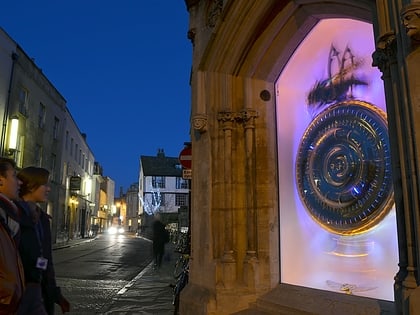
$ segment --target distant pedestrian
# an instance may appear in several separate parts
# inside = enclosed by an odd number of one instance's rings
[[[99,225],[97,224],[93,224],[92,228],[93,236],[96,237],[98,233],[99,229]]]
[[[22,231],[22,237],[20,243],[20,251],[25,271],[27,287],[18,314],[31,314],[36,315],[43,314],[54,315],[54,303],[59,304],[63,313],[70,311],[70,303],[65,299],[56,283],[55,274],[52,257],[52,244],[50,222],[51,217],[37,204],[47,202],[50,189],[48,184],[49,176],[49,171],[43,168],[35,167],[26,167],[19,172],[17,176],[22,182],[20,193],[21,200],[16,202],[21,211],[21,216],[20,223]]]
[[[160,214],[156,214],[155,216],[155,220],[152,227],[153,229],[153,237],[152,239],[153,243],[153,247],[154,265],[157,269],[161,267],[162,259],[163,259],[165,243],[169,242],[169,234],[161,220]]]
[[[11,159],[0,157],[0,315],[6,315],[15,314],[19,305],[24,289],[24,272],[18,250],[18,245],[20,233],[20,227],[18,221],[18,210],[12,200],[18,198],[19,188],[22,182],[16,177],[15,162]]]

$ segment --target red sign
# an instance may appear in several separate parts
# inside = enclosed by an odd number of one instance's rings
[[[187,169],[191,169],[192,161],[192,151],[191,147],[186,147],[180,152],[179,159],[180,163],[183,167]]]

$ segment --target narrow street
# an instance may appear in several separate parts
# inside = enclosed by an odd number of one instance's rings
[[[116,235],[101,234],[94,239],[69,247],[54,250],[53,256],[56,273],[57,283],[61,288],[63,295],[71,302],[71,314],[100,314],[102,309],[106,308],[112,299],[116,295],[152,261],[151,242],[145,239],[136,237],[132,234]],[[61,310],[57,304],[55,314],[61,314]]]

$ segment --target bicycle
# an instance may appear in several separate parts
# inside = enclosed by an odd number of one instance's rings
[[[173,286],[173,300],[172,302],[174,306],[174,315],[179,315],[179,310],[180,294],[181,292],[188,282],[189,276],[189,270],[190,248],[190,233],[179,233],[175,251],[180,254],[174,268],[173,275],[177,282]]]
[[[188,263],[189,258],[189,254],[181,254],[177,260],[175,264],[173,275],[175,279],[178,279],[182,272],[184,271],[185,267]]]
[[[180,256],[184,258],[182,260],[178,260],[177,265],[179,261],[181,264],[182,262],[182,267],[181,271],[177,277],[177,281],[173,287],[173,299],[172,303],[174,306],[174,315],[178,315],[179,314],[179,310],[180,294],[184,287],[187,285],[189,277],[189,256],[188,254],[184,254]]]

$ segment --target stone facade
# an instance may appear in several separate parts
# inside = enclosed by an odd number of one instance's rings
[[[191,121],[191,136],[193,152],[191,223],[192,229],[192,247],[189,284],[181,294],[180,314],[282,314],[419,314],[419,294],[420,228],[418,178],[419,174],[418,151],[420,140],[417,130],[420,123],[418,74],[419,56],[417,31],[407,27],[407,21],[415,21],[418,11],[418,2],[403,5],[397,1],[292,1],[258,0],[213,1],[185,0],[190,19],[188,35],[194,48],[191,80],[192,98]],[[277,145],[276,98],[275,83],[297,47],[321,19],[338,17],[359,20],[372,23],[376,42],[376,51],[372,51],[373,63],[382,73],[387,107],[398,237],[399,259],[394,287],[395,302],[325,291],[282,283],[280,270],[281,262],[279,211],[279,171]]]
[[[7,155],[15,160],[18,167],[22,168],[33,165],[43,167],[50,171],[50,183],[51,189],[49,201],[45,206],[47,211],[52,217],[52,234],[53,242],[64,242],[70,238],[83,237],[87,235],[92,220],[97,215],[99,191],[94,189],[98,186],[93,174],[95,158],[87,143],[85,134],[81,133],[66,105],[66,101],[37,65],[13,39],[8,36],[6,32],[0,29],[0,61],[3,70],[0,82],[0,110],[3,123],[1,130],[1,141],[0,148],[3,155]],[[19,120],[17,133],[16,146],[11,150],[10,144],[11,124],[12,118]],[[82,179],[80,188],[76,191],[70,191],[69,183],[72,176],[78,176]]]

